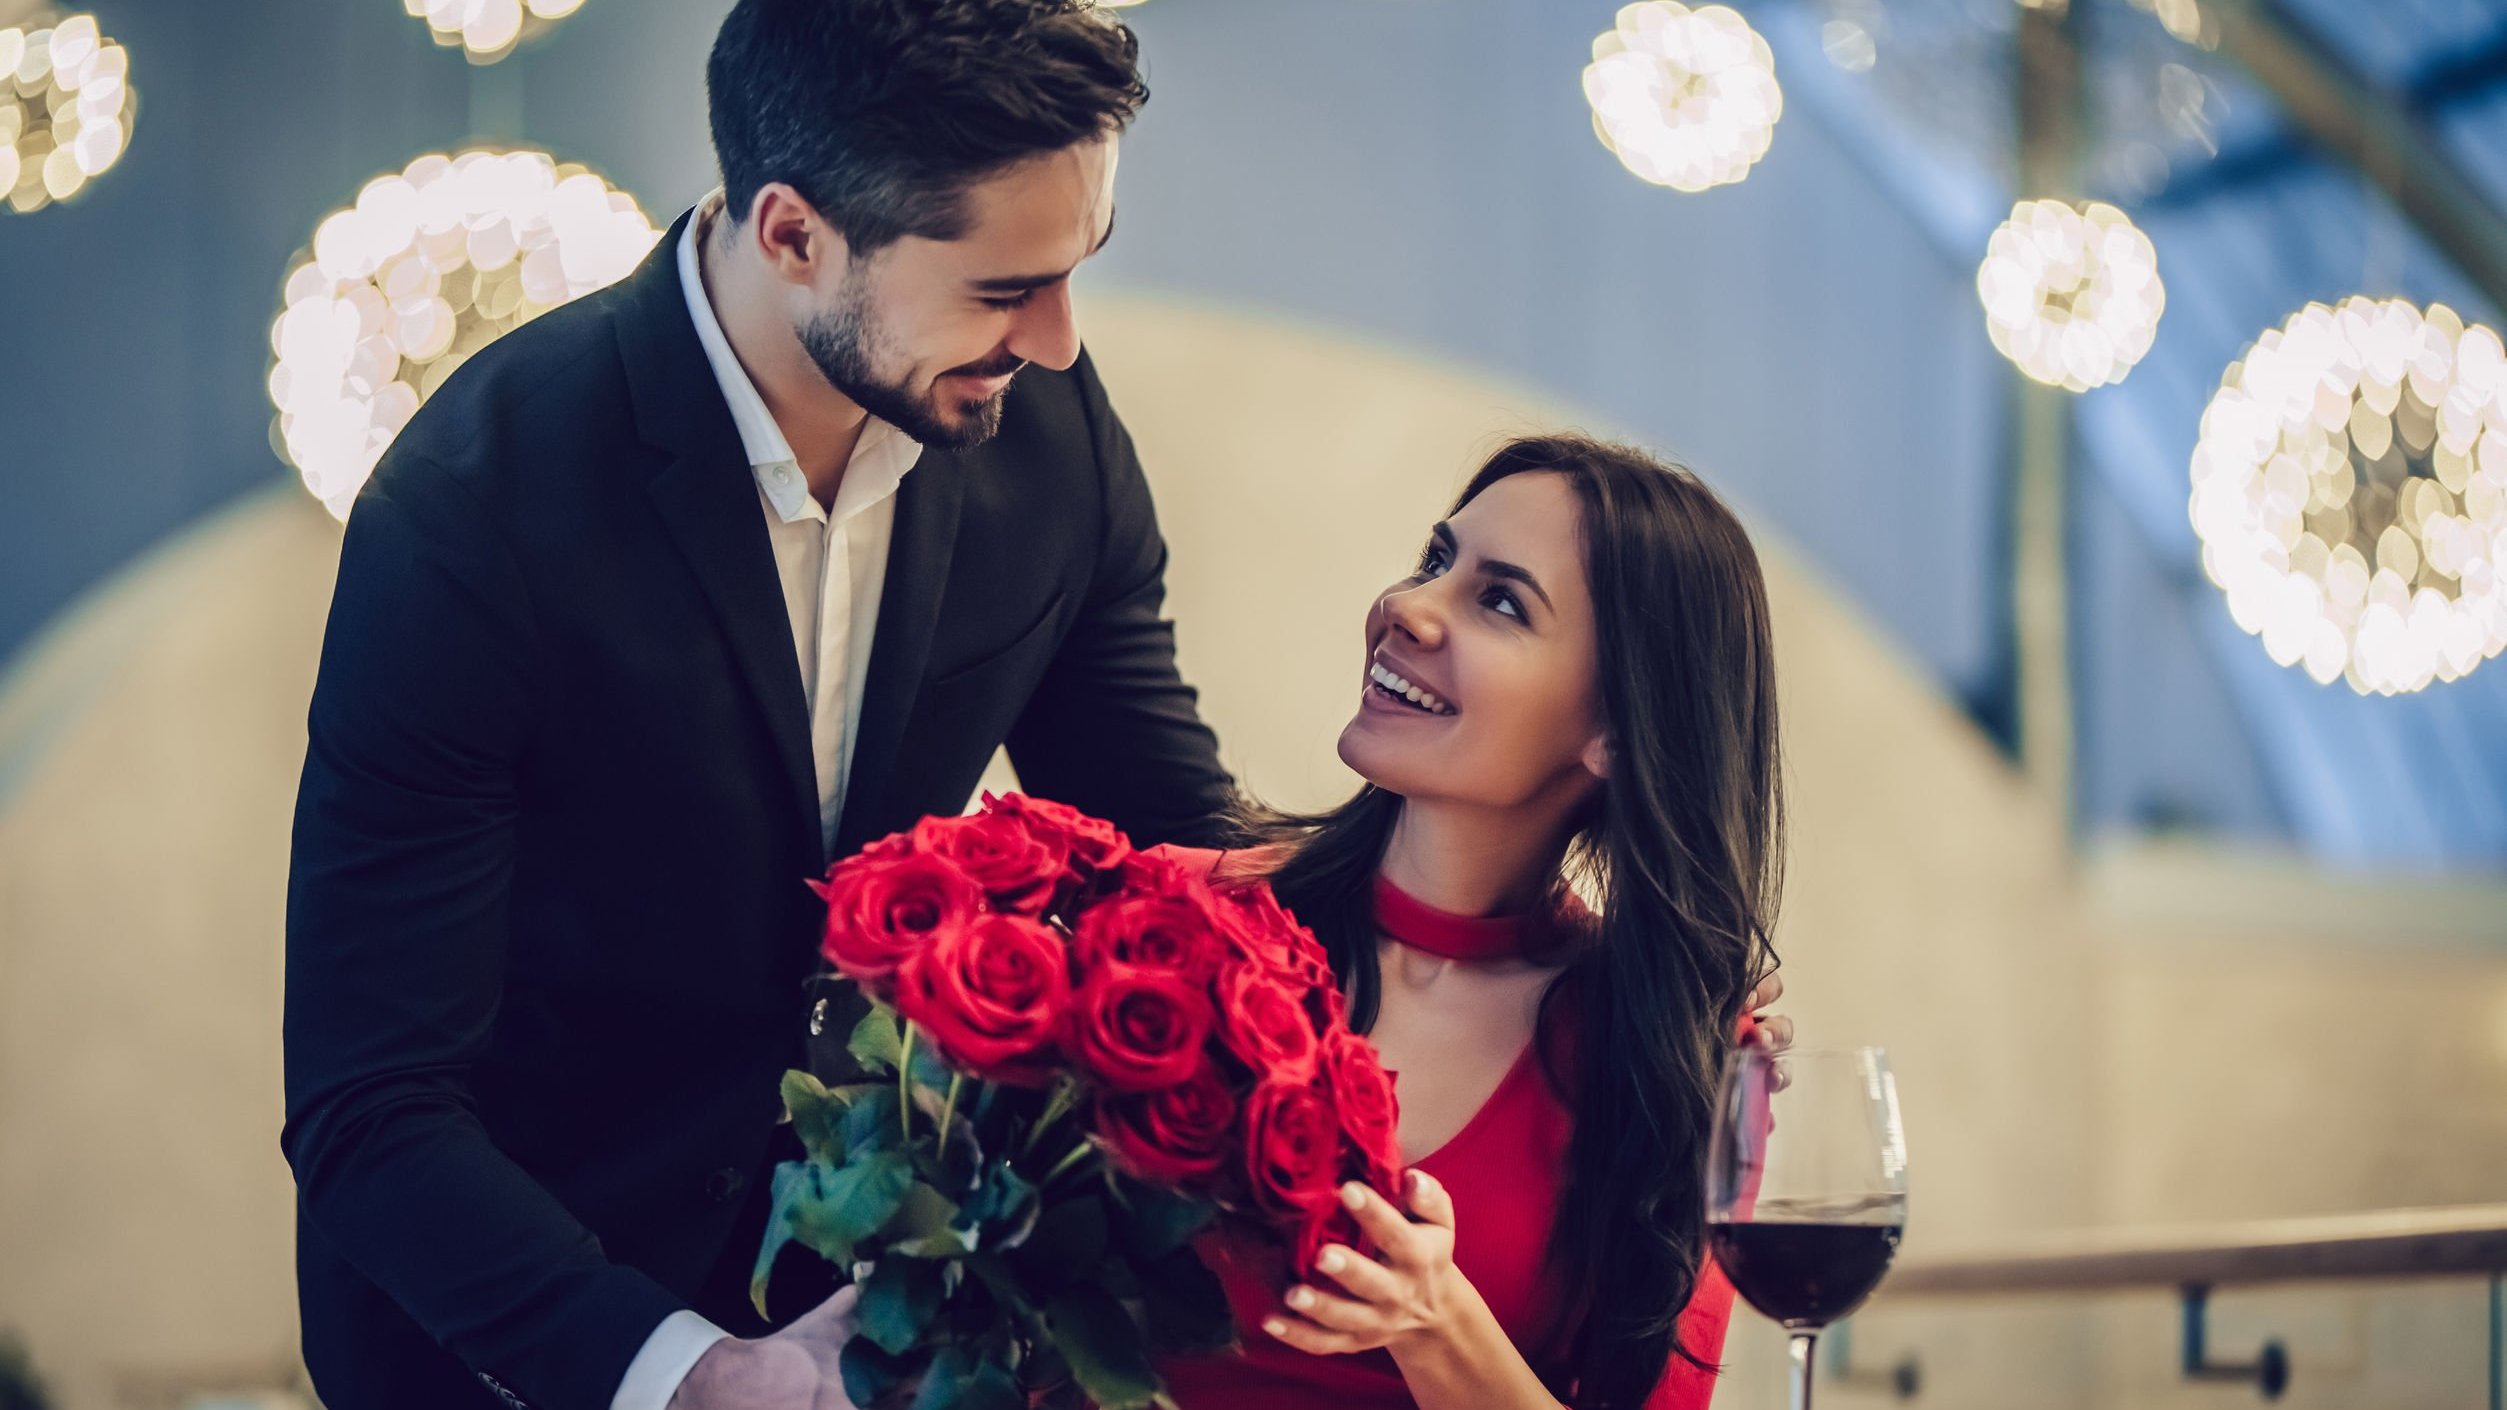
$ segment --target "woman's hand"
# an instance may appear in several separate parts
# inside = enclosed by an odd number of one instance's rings
[[[1791,1046],[1795,1028],[1790,1018],[1763,1012],[1781,999],[1784,987],[1780,976],[1772,971],[1751,992],[1745,1002],[1745,1010],[1751,1023],[1745,1041],[1760,1043],[1772,1052],[1780,1052]]]
[[[1358,1352],[1381,1347],[1395,1349],[1450,1336],[1469,1325],[1472,1309],[1482,1306],[1476,1291],[1454,1265],[1454,1209],[1448,1193],[1432,1176],[1413,1168],[1405,1178],[1410,1218],[1362,1182],[1343,1185],[1342,1198],[1363,1231],[1381,1252],[1373,1259],[1341,1243],[1324,1246],[1317,1258],[1317,1271],[1334,1286],[1295,1285],[1287,1291],[1284,1310],[1264,1322],[1265,1332],[1302,1351],[1320,1355]]]

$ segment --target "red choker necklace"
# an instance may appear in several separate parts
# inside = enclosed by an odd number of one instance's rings
[[[1381,933],[1416,950],[1450,959],[1482,962],[1521,955],[1530,916],[1466,917],[1434,908],[1408,894],[1379,874],[1374,887],[1375,919]]]

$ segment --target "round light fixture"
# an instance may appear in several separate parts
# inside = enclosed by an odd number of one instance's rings
[[[2166,299],[2151,242],[2120,209],[2096,201],[2075,206],[2054,200],[2022,200],[1993,234],[1976,282],[1993,345],[2032,379],[2077,393],[2120,381],[2150,349]]]
[[[1650,182],[1690,193],[1742,180],[1768,149],[1784,104],[1768,44],[1736,11],[1724,5],[1687,6],[1671,0],[1640,0],[1619,10],[1614,28],[1595,39],[1582,82],[1598,137],[1632,173]]]
[[[585,0],[402,0],[407,13],[426,22],[438,45],[460,48],[473,63],[488,64],[503,58],[522,42],[533,37],[578,10]]]
[[[274,442],[316,495],[342,520],[383,451],[420,406],[464,360],[502,334],[548,310],[619,280],[636,267],[661,236],[632,198],[579,165],[560,165],[543,152],[471,150],[456,156],[432,154],[366,184],[353,205],[326,217],[284,281],[283,310],[272,326]]]
[[[2232,615],[2282,665],[2302,665],[2321,684],[2342,678],[2360,693],[2397,694],[2460,678],[2507,647],[2507,376],[2500,336],[2443,306],[2354,297],[2332,308],[2312,303],[2260,338],[2226,373],[2204,413],[2192,468],[2191,518],[2202,540],[2205,572],[2225,591]]]
[[[102,35],[93,15],[39,11],[33,20],[0,29],[0,196],[11,210],[27,214],[74,197],[115,164],[126,150],[136,113],[136,96],[128,81],[129,55],[124,46]]]

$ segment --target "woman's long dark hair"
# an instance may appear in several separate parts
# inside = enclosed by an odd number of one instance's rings
[[[1642,1403],[1674,1353],[1705,1365],[1676,1335],[1703,1257],[1703,1168],[1721,1059],[1749,987],[1775,965],[1769,937],[1781,885],[1783,818],[1771,625],[1759,559],[1738,520],[1693,474],[1632,449],[1577,436],[1519,438],[1496,451],[1456,501],[1457,512],[1495,482],[1520,473],[1558,472],[1574,485],[1597,632],[1598,678],[1610,756],[1609,776],[1567,847],[1557,885],[1578,881],[1599,900],[1598,942],[1581,946],[1542,999],[1539,1030],[1549,1036],[1559,1004],[1572,1011],[1574,1072],[1550,1074],[1573,1103],[1574,1132],[1545,1271],[1575,1329],[1572,1403],[1582,1410],[1624,1410]],[[1371,890],[1402,799],[1370,786],[1332,812],[1300,816],[1249,810],[1244,820],[1248,840],[1286,850],[1270,881],[1281,900],[1323,940],[1338,974],[1354,986],[1353,1027],[1371,1029],[1381,995]]]

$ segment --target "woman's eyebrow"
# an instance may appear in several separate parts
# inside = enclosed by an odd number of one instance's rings
[[[1483,558],[1479,564],[1480,570],[1494,577],[1519,583],[1530,589],[1552,612],[1556,610],[1550,598],[1534,574],[1522,566],[1503,560]],[[1449,557],[1460,560],[1460,547],[1458,538],[1448,522],[1440,521],[1431,530],[1432,536],[1447,550]]]

